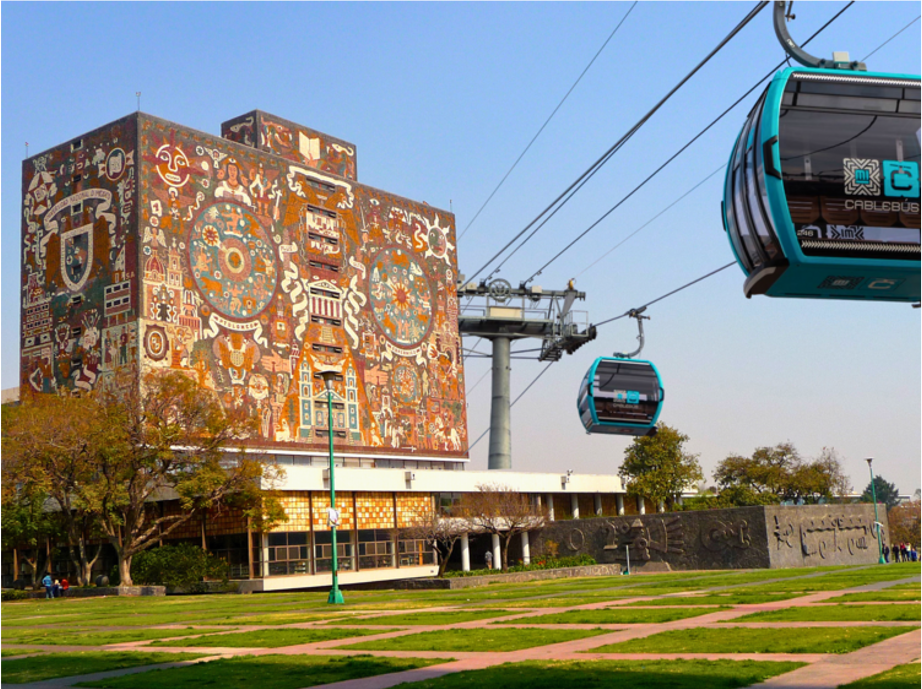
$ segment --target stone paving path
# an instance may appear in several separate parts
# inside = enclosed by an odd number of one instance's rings
[[[789,661],[808,663],[804,667],[773,678],[753,687],[772,689],[831,689],[920,658],[922,631],[916,629],[847,654],[797,653],[592,653],[593,648],[644,637],[665,631],[724,626],[727,622],[756,612],[819,606],[846,593],[871,592],[904,583],[920,583],[918,576],[835,591],[822,591],[791,599],[754,604],[738,604],[699,616],[661,623],[627,624],[529,624],[529,618],[567,611],[585,611],[620,607],[651,600],[700,594],[718,590],[724,592],[752,583],[652,596],[613,599],[565,607],[517,610],[494,617],[444,625],[417,625],[349,639],[340,639],[276,648],[195,647],[195,636],[183,636],[191,643],[182,647],[149,647],[150,640],[109,644],[98,650],[121,651],[153,650],[169,653],[195,652],[208,654],[200,659],[123,669],[20,685],[0,684],[0,688],[63,689],[83,682],[245,655],[342,655],[369,654],[382,657],[425,658],[451,658],[455,660],[428,667],[317,686],[312,689],[385,689],[407,682],[417,682],[457,672],[484,669],[495,665],[532,660],[662,660],[681,659]],[[440,630],[483,628],[498,620],[521,620],[521,624],[504,624],[503,628],[586,629],[606,629],[610,632],[565,642],[505,652],[391,651],[348,650],[344,645]],[[918,622],[736,622],[734,626],[756,628],[892,626],[918,627]],[[347,620],[320,620],[280,625],[290,629],[324,627],[371,629],[368,625],[350,625]],[[362,618],[380,618],[417,612],[426,614],[455,609],[452,605],[421,610],[362,611]],[[24,655],[39,650],[59,652],[91,650],[86,646],[23,645]],[[229,629],[202,629],[202,634],[228,634],[266,629],[265,625],[237,625]],[[205,625],[157,625],[163,629]],[[758,581],[759,586],[789,578]],[[803,579],[824,575],[816,573],[797,577]],[[579,592],[568,592],[569,597],[579,597]],[[651,609],[631,605],[630,610]],[[114,627],[110,629],[138,629],[134,627]],[[5,649],[21,647],[6,643]],[[600,588],[585,591],[598,594]],[[655,606],[661,610],[671,606]],[[533,598],[548,598],[547,594]]]

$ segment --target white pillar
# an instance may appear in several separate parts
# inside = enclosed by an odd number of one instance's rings
[[[492,534],[493,562],[493,567],[496,569],[502,569],[500,540],[498,534]]]
[[[625,514],[624,501],[622,495],[616,495],[616,508],[618,516],[622,516]]]
[[[548,493],[545,498],[547,503],[548,514],[548,518],[551,522],[555,521],[554,504],[553,494]]]
[[[571,504],[572,519],[580,519],[579,510],[579,505],[578,496],[575,494],[571,494],[570,498]]]
[[[657,505],[657,510],[659,513],[663,513],[666,511],[665,502],[663,501],[659,501]]]
[[[469,537],[467,533],[463,533],[460,538],[461,549],[462,571],[470,571],[470,550]]]
[[[636,501],[638,512],[641,515],[645,514],[645,505],[644,498],[640,496],[636,496]]]
[[[268,540],[268,535],[264,533],[261,536],[261,565],[262,575],[264,578],[269,576],[269,570],[268,553],[269,549]]]
[[[594,497],[594,501],[595,515],[598,516],[602,516],[603,512],[602,503],[602,499],[600,494],[596,494]]]
[[[522,532],[521,537],[522,555],[523,565],[530,565],[530,549],[529,536],[527,532]]]

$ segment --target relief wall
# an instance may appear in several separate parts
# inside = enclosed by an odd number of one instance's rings
[[[133,118],[126,118],[23,161],[22,183],[22,317],[20,383],[23,389],[47,393],[62,389],[90,390],[120,369],[136,370],[138,361],[137,318],[137,237],[135,232],[137,208],[137,185],[136,124]]]
[[[140,125],[140,146],[143,153],[140,220],[142,313],[140,332],[144,369],[181,369],[220,395],[226,406],[245,406],[261,418],[260,438],[274,445],[325,450],[329,431],[327,394],[320,373],[333,373],[333,436],[339,449],[379,453],[466,456],[467,445],[461,341],[457,330],[456,261],[453,215],[307,166],[143,115]]]
[[[587,553],[603,564],[619,563],[625,567],[630,556],[631,569],[671,570],[765,568],[876,563],[878,558],[876,537],[872,531],[873,505],[820,505],[788,507],[756,507],[594,518],[554,522],[530,537],[533,557],[546,552],[548,540],[557,543],[561,557]]]

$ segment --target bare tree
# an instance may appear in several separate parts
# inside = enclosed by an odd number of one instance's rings
[[[469,528],[468,521],[447,515],[443,516],[433,510],[418,517],[414,523],[400,531],[400,538],[424,540],[434,548],[439,559],[438,577],[443,577],[449,559],[457,542],[463,534],[468,532]]]
[[[469,531],[481,532],[497,535],[502,542],[502,571],[508,570],[508,552],[510,543],[516,535],[542,528],[547,522],[547,509],[533,504],[528,495],[516,491],[509,486],[494,484],[482,484],[477,486],[477,492],[465,494],[458,508],[459,517],[465,521]]]

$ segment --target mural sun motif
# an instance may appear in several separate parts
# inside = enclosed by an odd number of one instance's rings
[[[382,250],[374,259],[370,277],[370,292],[372,309],[376,320],[386,337],[399,346],[411,347],[420,343],[428,334],[432,322],[431,287],[419,263],[407,252],[399,248],[393,247]]]
[[[274,250],[267,234],[253,214],[243,207],[231,202],[219,202],[205,209],[193,226],[188,247],[190,263],[196,283],[210,305],[222,315],[236,319],[251,318],[265,309],[274,294],[277,280],[276,261]]]

